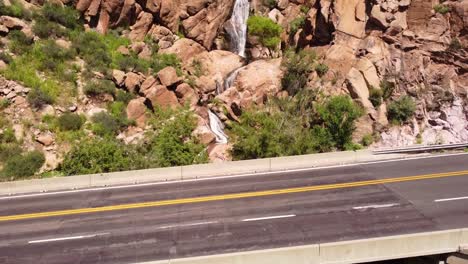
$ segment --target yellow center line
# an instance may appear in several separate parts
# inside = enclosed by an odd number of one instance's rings
[[[146,202],[116,205],[91,208],[86,208],[65,210],[35,213],[4,216],[0,216],[0,222],[5,221],[21,220],[47,217],[71,215],[112,211],[143,208],[185,204],[199,203],[215,201],[239,199],[246,198],[270,196],[276,195],[308,192],[324,190],[348,188],[384,184],[393,183],[415,181],[460,176],[468,176],[468,170],[462,171],[414,176],[383,179],[352,182],[311,186],[291,188],[271,190],[250,192],[209,196],[168,200]]]

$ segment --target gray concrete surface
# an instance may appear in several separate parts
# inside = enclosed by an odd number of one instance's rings
[[[336,165],[351,164],[359,162],[370,162],[378,160],[388,160],[409,157],[404,154],[374,155],[369,151],[364,150],[355,152],[345,152],[327,153],[299,156],[229,162],[178,167],[153,169],[89,175],[74,176],[39,179],[0,183],[0,195],[8,195],[26,193],[45,192],[98,187],[116,185],[124,185],[140,183],[175,181],[231,175],[251,173],[256,173],[287,170]]]
[[[4,221],[0,222],[0,263],[17,264],[23,263],[66,264],[104,264],[133,263],[157,260],[180,259],[196,257],[213,256],[207,263],[216,263],[216,256],[246,252],[262,252],[258,254],[245,256],[241,254],[229,261],[256,261],[260,263],[283,264],[288,256],[275,249],[298,249],[295,255],[309,262],[307,245],[323,245],[321,252],[328,260],[325,254],[342,242],[468,228],[468,208],[464,199],[435,203],[436,199],[468,196],[468,153],[463,155],[396,161],[319,169],[265,173],[242,177],[219,177],[196,181],[171,182],[153,185],[122,186],[76,191],[10,196],[0,196],[0,219],[21,214],[50,213],[54,211],[96,209],[108,206],[117,207],[132,204],[148,205],[154,202],[188,200],[192,202],[95,212]],[[397,178],[459,171],[459,176],[403,182],[391,182]],[[450,236],[441,236],[426,247],[451,248]],[[293,188],[308,189],[325,185],[337,188],[281,194],[278,190],[289,190]],[[269,196],[229,199],[224,198],[236,194],[252,193],[271,192]],[[357,250],[348,245],[345,250],[346,258],[365,259]],[[338,187],[365,181],[377,181],[382,183],[348,188]],[[198,199],[214,196],[221,197],[215,201],[193,202]],[[418,248],[406,246],[409,251],[428,252],[425,247]],[[460,238],[467,240],[468,232],[462,232]],[[375,256],[376,251],[369,251],[369,256]],[[388,251],[396,256],[398,252]],[[280,219],[274,216],[287,216]]]
[[[141,262],[145,264],[253,264],[282,264],[286,263],[303,264],[342,264],[361,263],[393,259],[405,258],[428,255],[456,252],[460,244],[468,242],[463,239],[462,232],[468,233],[468,229],[458,229],[452,230],[404,235],[350,241],[346,241],[335,243],[328,243],[297,247],[282,248],[270,250],[243,252],[210,256],[159,261]],[[466,264],[465,260],[459,255],[454,255],[449,258],[448,264]]]

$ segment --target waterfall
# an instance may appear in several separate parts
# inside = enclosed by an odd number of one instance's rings
[[[223,124],[216,114],[215,114],[210,110],[208,111],[209,117],[210,128],[215,135],[216,137],[216,142],[220,144],[226,144],[228,141],[228,139],[226,135],[223,130],[224,129],[224,125]]]
[[[229,74],[227,78],[225,80],[223,86],[223,91],[224,91],[231,87],[233,84],[241,68],[238,68]]]
[[[249,0],[236,0],[231,18],[228,22],[228,27],[227,25],[226,30],[230,37],[231,43],[231,51],[245,58],[245,49],[247,37],[247,21],[249,16],[250,6]]]

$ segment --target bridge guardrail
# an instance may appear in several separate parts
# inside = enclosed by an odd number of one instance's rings
[[[373,150],[372,153],[376,155],[383,154],[404,153],[424,152],[437,150],[454,149],[464,148],[468,148],[468,142],[464,142],[466,143],[445,144],[435,145],[418,145],[406,147],[399,148],[395,148],[381,149]]]

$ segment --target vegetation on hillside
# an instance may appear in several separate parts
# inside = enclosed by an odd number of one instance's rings
[[[311,91],[302,91],[291,98],[272,98],[265,109],[251,109],[244,112],[239,123],[234,124],[230,131],[234,137],[234,144],[232,154],[235,160],[262,158],[293,155],[297,155],[355,148],[350,138],[355,128],[354,121],[362,115],[362,110],[347,96],[336,96],[324,98]]]

